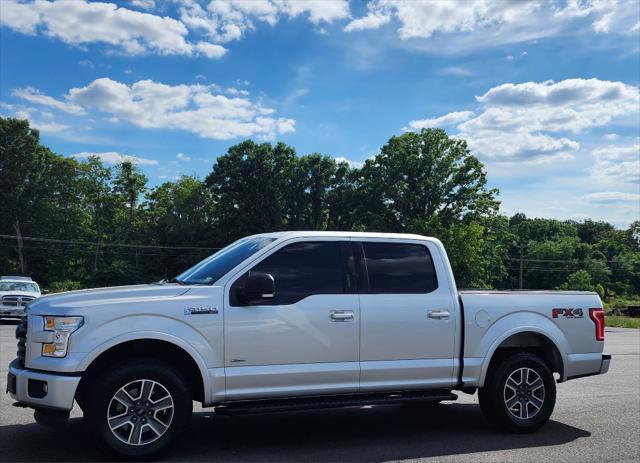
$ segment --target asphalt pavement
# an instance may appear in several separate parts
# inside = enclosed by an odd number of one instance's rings
[[[210,411],[197,408],[186,434],[163,461],[275,462],[288,461],[320,462],[397,461],[532,462],[640,462],[640,330],[607,328],[605,350],[614,356],[607,375],[578,379],[559,385],[556,407],[550,421],[538,432],[525,435],[501,434],[488,427],[479,410],[476,396],[461,394],[459,401],[430,407],[412,404],[234,417],[217,416]],[[100,451],[84,430],[80,411],[74,408],[69,428],[59,431],[44,428],[34,423],[32,410],[13,407],[9,395],[0,394],[0,461],[108,461],[110,457]],[[7,367],[15,355],[14,323],[0,321],[0,391],[5,392]]]

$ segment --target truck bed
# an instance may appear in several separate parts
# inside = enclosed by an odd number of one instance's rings
[[[501,343],[509,342],[509,336],[517,330],[530,332],[534,336],[542,334],[552,342],[562,357],[565,368],[561,380],[583,375],[599,370],[602,359],[603,342],[595,339],[595,325],[589,314],[589,309],[602,307],[602,303],[597,293],[584,291],[516,290],[501,291],[482,289],[465,289],[458,292],[464,319],[463,378],[465,384],[473,383],[473,378],[480,377],[481,384],[486,365],[481,365]]]

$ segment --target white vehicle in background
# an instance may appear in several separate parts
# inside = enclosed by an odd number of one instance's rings
[[[26,304],[41,296],[41,292],[38,284],[29,277],[17,276],[0,276],[0,319],[10,318],[14,318],[18,319],[24,316]]]

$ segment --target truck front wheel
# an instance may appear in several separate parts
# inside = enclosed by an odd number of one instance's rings
[[[129,360],[112,366],[92,384],[90,397],[85,403],[85,415],[92,430],[108,448],[120,455],[129,458],[150,458],[164,451],[177,437],[189,421],[192,411],[192,394],[187,382],[171,365],[154,359],[141,358]]]
[[[553,411],[556,397],[556,386],[553,374],[543,359],[531,352],[521,352],[502,359],[488,374],[484,387],[479,390],[479,400],[481,409],[486,419],[494,426],[506,431],[517,433],[525,433],[535,431],[547,422]]]

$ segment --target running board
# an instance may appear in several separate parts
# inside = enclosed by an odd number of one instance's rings
[[[269,413],[317,409],[351,407],[369,405],[380,405],[407,402],[433,402],[457,400],[458,396],[448,391],[434,390],[432,391],[398,392],[388,393],[365,393],[345,395],[306,397],[282,399],[268,399],[249,401],[239,401],[223,403],[215,407],[215,413],[223,415],[235,415]]]

